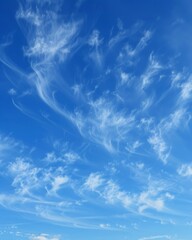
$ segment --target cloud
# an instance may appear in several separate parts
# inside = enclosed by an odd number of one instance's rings
[[[165,164],[166,164],[170,153],[170,150],[166,143],[162,137],[160,133],[156,132],[154,132],[148,139],[148,141],[151,145],[153,149],[157,155],[160,160]]]
[[[105,177],[98,173],[91,173],[88,178],[87,178],[83,187],[83,191],[87,190],[86,191],[86,195],[88,190],[97,193],[100,198],[104,200],[106,204],[113,205],[119,205],[129,211],[133,211],[135,213],[139,214],[144,214],[146,211],[151,209],[160,212],[165,212],[166,210],[165,203],[166,199],[173,200],[174,196],[166,191],[167,185],[163,182],[158,180],[148,179],[148,183],[146,189],[140,192],[133,192],[135,191],[129,192],[127,188],[127,190],[123,190],[121,185],[120,185],[113,180]],[[143,171],[143,167],[139,170]]]
[[[139,140],[137,140],[131,145],[126,147],[126,151],[127,150],[131,153],[135,153],[136,151],[142,144]]]
[[[106,201],[106,203],[114,205],[119,203],[120,204],[124,207],[127,208],[132,204],[132,198],[126,192],[121,190],[119,186],[114,182],[112,180],[108,180],[103,177],[98,173],[91,173],[87,179],[84,185],[85,186],[87,190],[93,191],[99,194],[99,195],[102,199]]]
[[[182,164],[177,170],[178,174],[182,176],[183,177],[191,177],[192,175],[192,164]]]
[[[10,88],[12,89],[9,89],[8,93],[10,96],[14,96],[18,93],[17,92],[14,88]]]
[[[55,97],[55,93],[70,92],[70,88],[60,72],[58,67],[65,62],[66,59],[71,57],[79,46],[77,37],[80,29],[80,22],[74,21],[64,21],[60,15],[56,5],[50,3],[50,5],[46,5],[46,12],[40,1],[38,1],[35,8],[32,2],[29,1],[23,5],[21,5],[17,13],[17,19],[27,41],[27,45],[24,49],[24,53],[28,58],[28,62],[32,70],[26,77],[28,84],[35,89],[40,99],[52,109],[68,120],[72,122],[72,117],[67,108],[67,107],[57,101]],[[66,86],[62,89],[59,85]]]
[[[112,48],[128,37],[129,35],[127,30],[123,30],[123,29],[119,31],[118,32],[115,36],[111,37],[111,38],[108,43],[109,48],[111,49]]]
[[[188,114],[186,110],[187,109],[181,108],[179,108],[174,111],[174,112],[170,114],[168,118],[161,121],[160,126],[162,130],[163,128],[165,132],[171,130],[178,128],[184,119],[186,119],[186,118]]]
[[[15,160],[8,165],[8,170],[11,175],[9,176],[13,178],[12,185],[17,193],[18,194],[22,196],[29,196],[34,195],[38,196],[40,194],[45,194],[46,192],[50,195],[56,195],[59,190],[66,184],[69,182],[69,177],[65,175],[64,170],[64,168],[57,166],[59,167],[50,167],[45,169],[40,167],[36,167],[32,162],[30,159],[17,157]]]
[[[5,151],[9,150],[10,145],[13,144],[15,147],[19,144],[12,139],[12,138],[4,136],[1,135],[0,138],[0,154],[2,155]]]
[[[50,163],[54,163],[61,162],[65,164],[66,165],[74,164],[77,161],[81,159],[79,155],[76,153],[72,151],[68,151],[64,148],[65,149],[60,149],[60,148],[56,151],[54,151],[46,153],[46,155],[44,159],[46,161]]]
[[[101,43],[102,45],[103,39],[100,38],[100,32],[97,30],[93,30],[92,34],[91,35],[88,40],[88,45],[93,48],[90,53],[89,55],[92,60],[99,66],[102,66],[103,58],[102,53],[100,47]]]
[[[96,48],[100,46],[102,44],[102,40],[99,35],[100,35],[99,31],[97,30],[93,30],[92,34],[91,35],[88,40],[88,44],[93,47],[97,47]]]
[[[62,239],[58,236],[50,236],[49,234],[45,234],[35,235],[32,234],[29,238],[29,240],[58,240]]]
[[[91,173],[87,179],[86,180],[85,184],[85,188],[90,189],[88,190],[94,191],[99,187],[102,185],[104,180],[100,174],[96,173]]]
[[[77,113],[76,120],[75,122],[81,134],[92,141],[100,144],[110,152],[115,152],[118,147],[118,145],[124,141],[127,137],[128,133],[134,124],[134,116],[130,114],[129,116],[125,111],[120,111],[116,108],[115,104],[112,100],[110,101],[103,97],[102,97],[94,101],[89,101],[90,110],[85,119],[85,117],[79,113]]]
[[[157,194],[154,192],[148,191],[146,192],[142,192],[139,197],[139,201],[140,205],[139,208],[139,212],[141,212],[141,213],[145,210],[151,208],[149,209],[154,209],[158,211],[160,211],[164,209],[164,200],[160,197],[153,199],[153,196]]]
[[[152,239],[158,240],[162,240],[166,239],[170,240],[173,238],[171,236],[167,235],[155,235],[157,236],[152,236],[139,238],[139,240],[154,240]]]
[[[100,224],[100,226],[99,224],[100,228],[105,229],[107,229],[111,227],[110,224]]]
[[[147,188],[138,195],[138,211],[141,213],[148,209],[154,209],[154,210],[162,212],[165,211],[165,203],[166,199],[172,200],[170,196],[173,196],[169,193],[165,192],[167,188],[167,184],[164,181],[160,180],[151,179],[151,177],[149,177],[148,180],[148,184]]]
[[[2,162],[2,164],[6,164],[8,159],[9,159],[9,161],[14,158],[14,156],[18,154],[22,154],[26,148],[22,142],[16,140],[10,135],[8,135],[0,134],[0,162]]]
[[[144,111],[149,110],[150,107],[153,106],[154,101],[153,97],[148,97],[150,98],[146,98],[141,104],[141,109]]]
[[[133,55],[137,54],[147,46],[148,42],[151,38],[152,36],[152,32],[148,30],[146,31],[145,31],[142,38],[141,38],[134,51],[136,53]]]
[[[170,149],[167,136],[172,131],[180,127],[189,116],[186,106],[170,102],[171,107],[167,106],[156,114],[156,107],[155,102],[165,87],[161,81],[162,86],[155,85],[154,79],[158,78],[163,68],[157,55],[152,53],[149,57],[146,50],[142,56],[141,52],[147,47],[152,35],[151,31],[147,30],[137,39],[132,35],[133,39],[127,39],[132,36],[119,21],[117,34],[112,36],[106,46],[106,34],[102,36],[100,30],[94,29],[89,36],[81,34],[81,21],[76,20],[74,15],[63,17],[59,14],[62,12],[55,7],[53,1],[29,1],[21,6],[17,14],[17,20],[27,40],[27,45],[23,49],[25,57],[29,64],[28,73],[23,73],[14,65],[2,58],[1,61],[12,70],[15,76],[20,75],[21,85],[28,84],[30,103],[37,101],[36,94],[47,106],[35,104],[32,110],[38,111],[45,108],[55,122],[56,127],[58,122],[67,132],[68,124],[64,124],[66,119],[78,129],[71,127],[68,133],[63,136],[64,140],[70,135],[68,144],[75,144],[74,149],[70,149],[67,145],[58,147],[58,143],[51,149],[37,149],[34,157],[23,152],[20,143],[9,137],[0,137],[0,153],[1,159],[9,159],[8,164],[5,170],[10,183],[9,189],[12,194],[1,196],[1,203],[15,210],[26,211],[60,224],[76,227],[92,228],[91,224],[84,223],[83,217],[93,219],[92,213],[98,211],[99,218],[103,213],[99,208],[104,208],[130,212],[141,216],[151,212],[156,214],[167,213],[166,200],[174,200],[174,195],[168,193],[166,187],[159,187],[160,181],[153,187],[149,183],[145,182],[147,174],[156,175],[156,165],[155,161],[150,162],[150,167],[146,170],[148,163],[145,159],[149,159],[149,146],[153,149],[156,155],[163,163],[167,163],[170,155]],[[186,82],[172,72],[170,81],[180,90],[180,100],[189,100],[191,96],[190,84],[190,77]],[[23,97],[19,94],[19,88],[9,88],[9,94],[14,98],[13,103],[21,111],[25,109],[21,103]],[[182,165],[178,172],[182,176],[191,176],[191,167]],[[152,91],[158,90],[157,95],[145,95],[141,90],[147,90],[154,83]],[[42,234],[34,235],[34,239],[54,239],[54,237]],[[92,154],[101,154],[98,165],[92,162]],[[97,221],[97,228],[112,228],[111,225],[101,222],[100,226]],[[87,159],[85,166],[80,156],[82,152]],[[148,59],[147,67],[142,71],[141,65]],[[62,136],[62,132],[53,131],[52,139],[58,134]],[[59,114],[63,118],[53,115],[50,109]],[[157,177],[163,177],[165,173],[161,170]],[[95,70],[95,63],[104,69]],[[141,147],[145,154],[137,154]],[[10,158],[3,156],[10,151]],[[172,97],[173,85],[169,90]],[[91,206],[99,204],[98,209]],[[80,148],[84,143],[86,147]],[[142,64],[138,63],[141,58]],[[90,164],[92,169],[89,173]],[[125,179],[123,173],[127,174]],[[123,169],[126,165],[128,169]],[[99,172],[102,167],[103,172]],[[133,175],[133,167],[135,171]]]
[[[106,203],[115,204],[121,203],[120,204],[124,206],[122,207],[128,208],[133,202],[133,201],[132,197],[128,195],[125,191],[120,190],[120,188],[117,184],[110,180],[111,181],[108,181],[105,188],[104,189],[103,194],[103,198],[108,202]]]
[[[191,98],[192,90],[192,77],[190,76],[187,81],[182,84],[181,85],[181,98],[184,102],[185,101]]]
[[[29,26],[23,30],[28,31],[26,36],[29,44],[27,48],[25,48],[25,54],[33,60],[41,61],[41,63],[44,61],[50,61],[54,59],[62,60],[66,58],[66,57],[70,52],[74,45],[75,41],[75,37],[78,31],[78,23],[73,22],[61,23],[59,20],[59,15],[54,11],[49,10],[43,13],[42,14],[42,9],[40,5],[35,9],[30,6],[25,5],[27,6],[21,7],[17,13],[17,17],[18,21],[24,20]]]
[[[148,143],[150,144],[160,160],[165,164],[166,164],[169,157],[171,151],[171,147],[169,145],[166,141],[167,136],[173,132],[176,129],[180,128],[181,124],[183,128],[183,126],[187,125],[190,120],[190,116],[186,109],[182,107],[179,106],[174,108],[176,109],[166,117],[161,119],[161,121],[156,125],[157,126],[152,128],[150,125],[149,132],[150,130],[150,135],[148,139]]]
[[[120,74],[120,81],[121,79],[120,84],[123,85],[125,84],[126,86],[128,84],[130,79],[131,79],[131,77],[128,73],[121,71]]]
[[[142,83],[141,81],[141,89],[145,89],[147,87],[152,83],[153,79],[159,72],[162,68],[161,64],[160,64],[156,58],[153,53],[151,53],[149,59],[148,67],[147,68],[143,74],[142,73],[141,79]]]
[[[70,179],[66,176],[56,176],[52,182],[52,187],[49,191],[49,194],[54,194],[61,189],[63,185],[67,183],[69,180]]]
[[[8,168],[9,172],[13,175],[14,179],[12,183],[12,186],[15,187],[17,192],[22,195],[29,194],[30,194],[31,190],[32,190],[39,187],[40,185],[38,174],[40,170],[37,168],[32,166],[32,164],[21,158],[16,158],[16,160],[9,165]]]
[[[128,43],[127,42],[121,50],[118,56],[118,61],[122,62],[120,63],[127,62],[125,63],[131,65],[133,64],[138,61],[137,60],[136,57],[139,57],[140,52],[147,46],[148,42],[150,39],[152,35],[151,31],[147,30],[147,32],[146,30],[136,46],[134,47],[133,47]],[[118,41],[123,37],[120,35],[119,35],[118,39],[114,39],[114,40]],[[121,38],[119,37],[121,36]]]

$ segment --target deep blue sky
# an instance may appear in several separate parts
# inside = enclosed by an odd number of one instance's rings
[[[16,1],[12,0],[1,0],[0,5],[0,161],[1,170],[0,177],[0,238],[4,240],[14,239],[29,240],[164,240],[190,240],[192,233],[192,201],[191,119],[192,85],[191,64],[192,40],[192,1],[136,0],[79,0],[75,1],[29,0]]]

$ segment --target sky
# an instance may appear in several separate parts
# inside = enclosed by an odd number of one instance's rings
[[[192,123],[192,40],[192,4],[190,0],[17,0],[0,0],[0,185],[0,239],[7,240],[147,240],[190,240],[192,233],[192,160],[191,155]]]

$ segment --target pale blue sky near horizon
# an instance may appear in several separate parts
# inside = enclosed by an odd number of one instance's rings
[[[0,168],[0,239],[7,240],[130,240],[190,240],[192,233],[192,165],[191,150],[192,128],[192,74],[192,40],[192,3],[188,0],[117,0],[1,0],[0,5]]]

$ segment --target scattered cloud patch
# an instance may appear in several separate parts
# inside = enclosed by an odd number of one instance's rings
[[[91,173],[87,179],[85,183],[85,187],[90,190],[93,191],[97,190],[97,188],[101,186],[103,184],[104,180],[100,174],[96,173]]]
[[[168,239],[169,240],[173,239],[171,236],[167,235],[155,235],[157,236],[143,237],[138,240],[152,240],[154,239],[159,240]]]
[[[33,235],[29,237],[29,240],[59,240],[62,239],[58,236],[51,236],[48,234],[41,234],[39,235]]]
[[[160,160],[165,164],[166,164],[170,153],[170,150],[166,143],[162,137],[161,134],[159,134],[156,132],[150,136],[148,140],[149,144],[150,144]]]
[[[154,55],[155,54],[151,53],[149,59],[149,61],[148,66],[146,70],[141,77],[141,88],[144,89],[148,87],[153,81],[153,78],[159,73],[162,68],[162,66]]]
[[[178,174],[182,176],[183,177],[191,177],[192,175],[192,164],[182,164],[177,170]]]
[[[9,89],[8,94],[11,96],[15,96],[17,93],[15,89],[14,88],[10,88],[12,89]]]

